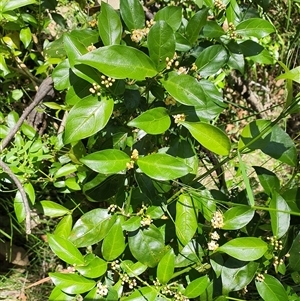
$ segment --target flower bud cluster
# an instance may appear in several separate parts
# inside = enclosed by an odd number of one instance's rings
[[[183,112],[182,114],[172,115],[173,119],[174,117],[174,122],[177,124],[181,122],[184,122],[186,117],[186,116]]]
[[[168,95],[165,100],[165,103],[168,107],[168,105],[173,106],[177,105],[176,104],[176,100],[170,95]]]
[[[256,281],[263,282],[265,278],[265,276],[263,274],[259,273],[259,275],[258,273],[255,279],[258,280]]]
[[[213,216],[211,220],[212,227],[215,228],[221,229],[224,225],[223,215],[222,212],[218,211],[216,211]]]
[[[121,282],[123,286],[126,282],[131,290],[132,289],[137,286],[137,283],[135,278],[131,278],[127,275],[129,274],[123,273],[125,274],[121,274],[120,277],[122,282]]]
[[[146,227],[147,227],[154,221],[152,220],[150,215],[146,215],[142,218],[141,223],[140,221],[141,226]]]
[[[106,77],[105,75],[101,75],[101,79],[102,79],[101,83],[103,86],[104,84],[106,88],[108,88],[112,86],[115,81],[115,79],[110,77]]]
[[[99,85],[95,83],[93,83],[93,87],[92,87],[88,90],[93,94],[97,94],[97,96],[101,96],[101,89],[100,85]]]
[[[89,52],[90,52],[96,49],[96,47],[92,44],[88,46],[87,49]]]
[[[93,28],[97,26],[98,24],[97,20],[95,19],[92,20],[87,23],[91,26],[89,27],[92,27]]]
[[[99,295],[104,297],[105,296],[108,294],[108,290],[107,285],[104,285],[100,282],[98,282],[97,285],[97,294],[99,294]]]
[[[146,27],[141,29],[134,29],[131,34],[131,40],[136,43],[138,43],[144,38],[146,38],[150,30],[151,26],[152,26],[156,23],[155,22],[154,20],[148,20],[150,21],[146,21]]]
[[[231,21],[228,25],[228,29],[227,34],[228,35],[230,39],[234,40],[237,39],[238,36],[236,32],[236,28],[234,24]]]
[[[120,270],[120,264],[119,260],[116,260],[112,262],[111,265],[111,269],[115,271]]]
[[[215,0],[214,2],[214,6],[219,10],[225,10],[226,9],[226,5],[224,4],[223,3],[221,0]]]
[[[110,213],[114,213],[118,208],[119,207],[115,204],[111,204],[108,208],[108,212]]]
[[[134,166],[135,161],[137,161],[139,157],[139,153],[138,150],[135,149],[132,151],[131,158],[130,162],[127,162],[126,165],[127,170],[129,170],[135,167]]]
[[[271,245],[273,246],[275,251],[281,251],[283,248],[282,242],[281,240],[277,240],[276,236],[271,236],[273,237],[267,237],[267,240],[269,240]]]
[[[216,242],[220,239],[220,235],[215,231],[211,233],[210,234],[211,241],[209,242],[208,243],[208,250],[215,251],[219,246],[220,245]]]
[[[171,59],[168,57],[166,57],[166,69],[169,70],[173,67],[178,67],[179,65],[179,61],[177,60],[178,56],[176,52],[175,53],[172,59]]]
[[[273,264],[275,268],[279,266],[277,265],[280,265],[284,263],[284,260],[281,258],[280,260],[278,256],[274,256],[274,259]]]

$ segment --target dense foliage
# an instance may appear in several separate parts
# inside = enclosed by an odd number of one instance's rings
[[[44,18],[34,0],[0,2],[0,20],[2,27],[0,65],[3,93],[9,113],[0,115],[0,138],[6,138],[20,119],[16,107],[24,95],[34,95],[34,86],[47,76],[52,76],[56,95],[52,100],[44,100],[38,111],[50,112],[52,122],[45,127],[41,121],[24,122],[7,148],[2,150],[1,191],[10,191],[15,183],[5,166],[9,168],[22,184],[29,200],[31,209],[59,221],[47,237],[50,248],[66,265],[66,270],[49,274],[55,286],[49,300],[232,300],[298,300],[300,263],[299,227],[297,217],[291,224],[291,216],[300,216],[299,189],[290,177],[289,185],[284,185],[272,170],[247,162],[248,154],[258,150],[277,161],[296,174],[298,162],[296,145],[281,126],[284,118],[298,111],[299,94],[293,93],[293,82],[299,85],[299,66],[291,70],[280,61],[283,73],[277,77],[286,81],[287,100],[274,120],[254,119],[246,124],[236,141],[231,140],[221,119],[230,104],[223,96],[223,90],[232,74],[242,75],[257,64],[276,64],[277,59],[267,41],[275,32],[275,28],[267,19],[268,2],[241,3],[234,1],[158,1],[148,5],[137,0],[121,0],[119,11],[102,1],[100,13],[88,17],[77,29],[58,13],[54,1],[47,4],[48,17]],[[19,223],[23,222],[28,214],[24,197],[19,190],[14,197],[14,210]],[[242,177],[242,183],[227,180],[224,168],[228,163],[236,166],[234,177]],[[248,176],[251,164],[258,178],[261,189],[254,189]],[[51,20],[56,21],[56,39],[45,37]],[[81,22],[83,12],[79,5],[72,21]],[[26,89],[15,89],[16,77],[26,83]],[[213,177],[216,185],[205,183],[207,176]],[[153,6],[159,10],[153,13]]]

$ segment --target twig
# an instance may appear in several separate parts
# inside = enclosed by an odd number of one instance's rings
[[[18,121],[8,134],[2,141],[0,145],[0,154],[4,150],[20,128],[27,117],[34,108],[48,95],[53,97],[54,95],[53,86],[53,82],[51,77],[47,77],[41,84],[32,103],[26,108],[21,116]],[[26,193],[20,181],[17,177],[5,163],[0,159],[0,166],[10,177],[16,185],[21,195],[22,200],[24,205],[25,215],[25,226],[26,234],[31,234],[30,215],[30,209]]]

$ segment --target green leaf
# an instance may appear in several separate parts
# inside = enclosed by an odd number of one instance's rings
[[[139,216],[132,216],[126,221],[122,224],[122,229],[126,231],[135,231],[140,228],[141,224],[141,217]]]
[[[10,69],[7,66],[4,55],[0,53],[0,75],[2,75],[4,77],[10,73]]]
[[[69,163],[71,164],[66,164],[64,165],[55,172],[54,177],[56,179],[60,177],[68,176],[69,175],[77,171],[77,166],[73,164]]]
[[[157,70],[159,71],[163,70],[166,66],[166,58],[168,57],[169,59],[173,58],[175,51],[175,38],[173,30],[165,21],[157,21],[151,28],[148,35],[147,42],[148,47],[149,51],[149,55],[155,65]]]
[[[248,224],[252,219],[256,211],[251,208],[248,208],[244,206],[237,206],[232,208],[231,208],[224,213],[224,225],[221,229],[228,230],[237,230],[242,228]]]
[[[259,18],[253,18],[243,21],[236,26],[236,33],[244,38],[247,37],[255,37],[259,39],[264,37],[274,32],[275,30],[271,23],[263,19]]]
[[[164,21],[172,28],[174,32],[178,30],[181,24],[182,18],[182,8],[178,6],[166,6],[158,11],[155,15],[154,18],[155,21]]]
[[[79,102],[72,108],[67,118],[65,130],[64,140],[65,144],[77,141],[89,137],[103,129],[107,123],[112,113],[114,105],[114,102],[112,98],[101,97],[100,102],[97,96],[90,95]]]
[[[199,36],[201,30],[207,22],[208,8],[204,8],[196,13],[189,21],[186,28],[186,32],[185,34],[190,43],[190,44],[194,44],[197,40]]]
[[[238,47],[240,51],[245,57],[249,57],[257,55],[261,53],[264,49],[265,48],[261,45],[251,40],[246,40],[238,45]]]
[[[267,120],[257,120],[248,124],[242,131],[238,145],[239,150],[251,150],[260,149],[266,154],[282,162],[292,166],[296,166],[297,162],[297,151],[295,145],[293,141],[288,134],[283,131],[278,125],[271,126],[271,122]]]
[[[290,254],[289,261],[289,267],[294,271],[300,271],[300,255],[299,257],[300,251],[300,231],[295,238],[290,249],[288,253]]]
[[[112,45],[99,48],[82,56],[77,62],[91,66],[95,68],[107,76],[118,79],[123,79],[128,78],[138,80],[143,80],[147,77],[154,77],[157,73],[156,69],[153,63],[148,56],[141,51],[137,49],[128,46],[122,45]]]
[[[88,291],[92,289],[96,284],[97,283],[93,280],[87,279],[84,277],[79,275],[73,274],[67,274],[55,272],[56,273],[49,273],[49,275],[56,287],[69,294],[80,294]]]
[[[61,219],[57,225],[53,233],[54,234],[65,239],[67,239],[71,232],[72,227],[73,223],[73,219],[71,214],[68,214]]]
[[[261,281],[255,281],[255,283],[257,290],[259,294],[263,299],[265,301],[278,301],[289,300],[289,298],[286,291],[280,281],[273,276],[266,274],[264,274],[264,281],[260,282]]]
[[[157,277],[161,284],[167,284],[172,277],[174,272],[175,262],[175,257],[173,249],[171,248],[162,258],[159,263],[157,267]]]
[[[145,131],[146,133],[154,135],[161,134],[165,132],[165,131],[169,129],[171,122],[167,109],[162,107],[159,107],[148,110],[140,115],[136,118],[130,121],[127,125],[131,127],[136,127]]]
[[[26,49],[29,45],[32,39],[32,36],[31,31],[29,27],[25,27],[27,28],[22,28],[20,31],[20,39],[24,45],[24,46]]]
[[[66,239],[53,234],[48,233],[47,236],[49,245],[52,251],[62,260],[72,265],[77,265],[84,264],[84,258],[83,256],[73,243]]]
[[[200,277],[190,282],[186,288],[183,294],[188,298],[195,298],[199,296],[205,291],[208,286],[210,282],[210,280],[208,276],[206,275],[201,277]]]
[[[26,216],[26,214],[23,200],[21,195],[19,191],[18,190],[14,199],[14,211],[16,216],[19,223],[21,223],[25,220]]]
[[[257,262],[249,262],[249,263],[232,258],[229,258],[223,265],[221,272],[221,276],[223,288],[223,293],[228,293],[232,291],[239,291],[245,287],[251,282],[255,275],[259,265]]]
[[[128,237],[128,241],[130,250],[133,256],[140,262],[150,267],[155,267],[159,262],[164,255],[165,246],[164,243],[164,239],[160,230],[151,224],[149,227],[141,229],[135,232],[129,232]]]
[[[123,297],[119,300],[124,301],[156,301],[157,295],[157,293],[154,287],[146,286],[148,287],[143,287],[139,289],[137,289],[131,294],[127,297]]]
[[[100,173],[105,174],[110,174],[117,173],[121,171],[126,169],[126,163],[130,162],[130,157],[122,151],[115,149],[106,149],[108,150],[97,151],[99,152],[92,153],[80,159],[81,162],[93,170]]]
[[[204,37],[211,38],[218,38],[225,34],[225,33],[222,27],[215,21],[207,21],[203,29],[203,33]]]
[[[75,246],[80,247],[86,247],[94,244],[102,240],[107,234],[111,226],[114,222],[114,220],[107,210],[98,208],[90,211],[81,216],[77,221],[74,226],[69,237],[70,241],[74,243]]]
[[[204,255],[201,245],[194,240],[192,240],[184,247],[176,257],[175,262],[175,267],[178,268],[189,266],[195,264],[197,264],[198,267],[201,266],[202,258]]]
[[[70,210],[59,204],[51,201],[41,201],[41,203],[43,210],[44,215],[52,217],[58,217],[63,216],[67,214],[70,214],[71,212]]]
[[[279,191],[280,189],[280,182],[275,173],[272,172],[265,168],[258,166],[253,166],[260,182],[263,188],[265,193],[269,195],[274,191]]]
[[[244,261],[252,261],[256,260],[260,258],[264,255],[268,248],[267,243],[258,238],[252,237],[243,237],[241,238],[237,238],[233,239],[221,246],[215,251],[219,252],[223,252],[237,259]]]
[[[199,56],[196,60],[195,63],[197,67],[197,72],[199,72],[201,76],[206,77],[214,74],[218,72],[221,67],[227,62],[228,58],[228,54],[224,47],[220,45],[212,45],[201,52]]]
[[[114,224],[110,229],[107,235],[104,239],[102,245],[102,254],[104,259],[108,261],[111,261],[115,259],[122,254],[125,248],[125,240],[120,220],[120,218],[118,218],[116,222]]]
[[[107,262],[92,253],[85,255],[84,260],[85,261],[84,265],[78,266],[75,267],[78,272],[82,275],[89,278],[97,278],[105,274],[107,270]]]
[[[49,297],[49,301],[73,301],[74,296],[70,295],[69,295],[65,293],[60,289],[58,287],[54,287],[54,288],[51,293]]]
[[[187,194],[181,194],[178,199],[176,203],[176,216],[175,221],[176,231],[176,235],[179,241],[181,246],[183,247],[189,243],[195,234],[198,227],[197,218],[198,213],[195,207],[195,205],[191,197]]]
[[[147,270],[148,267],[140,262],[136,262],[134,263],[130,260],[123,260],[120,265],[123,271],[127,273],[129,277],[135,277],[140,275]]]
[[[103,43],[105,46],[117,44],[120,44],[122,36],[122,26],[120,18],[118,14],[113,8],[112,6],[102,1],[101,5],[101,9],[100,13],[98,17],[98,24],[99,34]]]
[[[167,154],[163,154],[157,153],[158,154],[153,154],[143,157],[139,158],[137,162],[139,167],[142,171],[144,173],[151,178],[162,181],[172,180],[183,176],[187,174],[191,171],[191,168],[188,166],[181,160]]]
[[[32,4],[38,4],[36,0],[7,0],[2,3],[1,4],[0,9],[1,7],[1,13],[7,12],[8,11],[12,11],[25,6]]]
[[[56,66],[52,73],[52,77],[54,84],[55,89],[59,90],[63,90],[68,88],[70,85],[70,64],[68,59],[66,59],[64,60]]]
[[[138,29],[144,28],[145,24],[145,16],[143,8],[139,0],[123,0],[121,1],[120,2],[120,12],[123,20],[129,30]]]
[[[270,211],[271,223],[273,235],[277,237],[279,239],[288,231],[290,224],[290,209],[283,197],[274,191],[273,190],[271,200],[269,205],[269,209],[274,209]],[[285,212],[280,212],[282,211],[287,211]]]
[[[297,67],[291,70],[289,70],[282,74],[277,77],[276,80],[283,79],[287,79],[292,80],[298,83],[299,85],[300,83],[300,66]]]
[[[64,50],[65,48],[69,61],[70,65],[73,69],[76,59],[87,53],[88,53],[88,51],[86,47],[75,37],[70,34],[65,34],[64,33],[63,38]]]
[[[196,122],[198,123],[186,122],[181,122],[182,125],[187,128],[193,137],[201,144],[206,148],[211,151],[219,155],[223,155],[225,156],[229,154],[231,147],[230,140],[224,132],[218,128],[210,124],[206,123]]]

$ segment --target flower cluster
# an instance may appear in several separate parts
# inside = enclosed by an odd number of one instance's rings
[[[273,264],[275,268],[279,265],[283,264],[284,262],[285,261],[281,258],[280,260],[278,256],[274,256],[274,260]]]
[[[187,301],[190,300],[186,297],[180,292],[176,292],[174,295],[174,300],[181,301]]]
[[[111,269],[116,271],[117,270],[121,269],[120,268],[120,265],[119,260],[116,260],[112,262],[111,265]]]
[[[108,208],[108,212],[113,213],[118,209],[118,206],[115,204],[111,204]]]
[[[234,24],[231,21],[228,25],[228,29],[227,34],[231,40],[232,39],[235,40],[238,36],[236,32],[236,28]]]
[[[169,70],[171,69],[173,65],[176,67],[180,66],[179,65],[179,61],[177,60],[178,56],[176,52],[175,53],[172,59],[171,59],[168,57],[166,57],[166,69]]]
[[[105,85],[106,88],[108,88],[112,86],[115,81],[115,79],[110,77],[105,77],[107,76],[103,75],[101,77],[102,81],[101,82],[102,85]]]
[[[168,107],[168,105],[175,106],[176,104],[176,100],[170,95],[168,95],[165,100],[165,103]]]
[[[186,117],[186,116],[183,112],[183,114],[172,115],[176,124],[181,123],[179,122],[184,122]]]
[[[273,246],[275,251],[281,251],[283,249],[282,242],[281,240],[277,240],[276,236],[271,236],[273,237],[267,237],[267,240],[269,240],[271,245]]]
[[[165,285],[161,288],[161,292],[163,295],[170,296],[174,296],[174,300],[181,301],[186,301],[190,300],[186,297],[180,292],[176,290],[169,285]],[[161,284],[158,279],[157,279],[153,281],[154,284],[157,290],[158,289]]]
[[[147,227],[153,222],[153,221],[149,215],[145,215],[142,219],[140,223],[142,225],[140,226]]]
[[[131,278],[127,275],[129,274],[123,273],[125,274],[121,274],[120,276],[122,283],[123,286],[126,282],[131,290],[132,289],[137,286],[137,283],[135,278]]]
[[[154,20],[149,20],[151,21],[146,21],[146,27],[141,29],[134,29],[131,34],[131,40],[136,43],[138,43],[144,38],[147,36],[150,30],[151,26],[152,26],[156,23],[155,22]]]
[[[213,216],[211,220],[212,227],[215,228],[221,229],[224,225],[223,215],[222,212],[218,211],[216,211]]]
[[[92,87],[88,90],[93,94],[97,94],[97,96],[100,96],[101,94],[101,89],[100,85],[99,85],[95,83],[93,83],[93,87]]]
[[[127,162],[126,165],[127,170],[129,170],[133,168],[134,168],[134,162],[138,160],[139,156],[139,154],[138,150],[135,149],[132,151],[131,158],[130,162]]]
[[[217,9],[221,10],[225,10],[226,9],[226,5],[224,4],[223,3],[221,0],[216,0],[214,1],[214,5]]]
[[[92,44],[88,46],[87,49],[89,52],[90,52],[96,49],[96,47]]]
[[[263,274],[259,273],[259,275],[258,273],[255,279],[258,280],[256,281],[263,282],[265,278],[265,276]]]
[[[219,247],[219,243],[218,245],[217,241],[213,240],[212,239],[209,243],[208,241],[208,250],[214,251],[215,250]]]
[[[104,285],[100,282],[98,282],[97,285],[97,294],[99,294],[99,295],[104,297],[105,296],[108,294],[108,290],[107,285]]]

